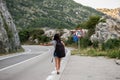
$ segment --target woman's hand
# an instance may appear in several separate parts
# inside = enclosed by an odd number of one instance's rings
[[[40,45],[45,46],[51,46],[53,44],[47,43],[40,43]]]

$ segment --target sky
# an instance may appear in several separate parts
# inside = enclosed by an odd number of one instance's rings
[[[74,1],[82,4],[83,5],[88,6],[94,8],[107,8],[111,9],[118,8],[119,7],[120,9],[120,0],[74,0]]]

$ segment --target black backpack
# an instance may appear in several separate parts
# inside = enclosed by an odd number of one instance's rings
[[[56,41],[56,43],[55,52],[57,57],[61,58],[66,56],[65,52],[65,48],[63,44],[62,44],[60,40],[58,41]]]

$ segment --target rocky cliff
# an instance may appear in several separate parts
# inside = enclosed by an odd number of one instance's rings
[[[105,14],[106,14],[114,18],[120,19],[120,8],[111,9],[103,8],[98,8],[97,10],[104,13]]]
[[[105,42],[109,39],[120,39],[120,8],[112,9],[100,8],[102,9],[96,9],[99,11],[104,13],[105,14],[107,15],[105,17],[104,15],[101,19],[105,20],[105,22],[100,22],[97,26],[96,24],[95,35],[94,33],[91,37],[91,41],[93,42],[96,41],[101,42],[99,43]]]
[[[6,8],[6,4],[4,0],[0,0],[0,53],[4,53],[15,52],[19,49],[21,48],[21,47],[18,35],[15,24],[14,25],[13,20],[9,12],[8,11],[7,6]]]
[[[112,18],[108,16],[105,16],[100,19],[103,19],[105,20],[105,22],[101,22],[97,25],[95,31],[95,35],[94,33],[91,37],[91,41],[93,42],[96,41],[101,42],[99,43],[105,42],[109,39],[120,39],[120,20],[118,19]]]

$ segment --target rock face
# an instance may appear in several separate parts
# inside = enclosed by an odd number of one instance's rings
[[[8,11],[7,7],[6,6],[6,2],[5,4],[4,0],[0,0],[0,53],[5,53],[14,52],[21,48],[21,47],[18,34],[16,28],[15,23],[14,25],[13,20],[9,12]]]
[[[103,8],[98,8],[97,10],[112,17],[115,18],[116,18],[120,19],[120,8],[111,9]]]
[[[95,35],[94,33],[91,37],[91,41],[93,42],[96,41],[101,42],[99,43],[105,42],[109,39],[119,39],[120,37],[120,20],[118,19],[114,19],[107,16],[105,16],[101,19],[106,19],[106,22],[101,22],[96,26]]]

